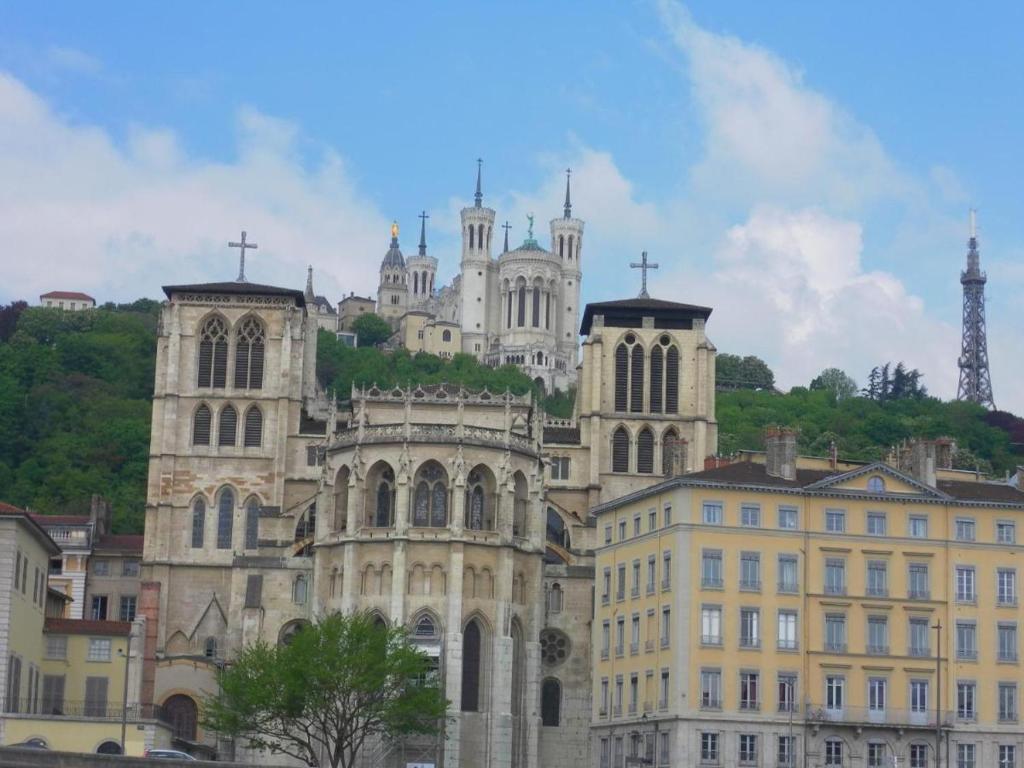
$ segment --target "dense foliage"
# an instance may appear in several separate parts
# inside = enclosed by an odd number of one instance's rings
[[[426,655],[412,643],[404,626],[388,628],[368,613],[343,614],[334,613],[294,633],[288,642],[272,646],[261,640],[244,647],[231,664],[219,673],[218,695],[209,697],[203,704],[204,725],[218,733],[238,737],[274,755],[287,755],[309,766],[354,767],[369,739],[380,738],[392,741],[410,734],[436,734],[443,730],[447,703]]]
[[[0,500],[46,513],[88,514],[91,494],[101,494],[112,502],[114,531],[141,531],[143,521],[155,355],[156,302],[146,300],[130,305],[113,306],[88,312],[64,312],[57,309],[0,307],[0,317],[16,319],[16,329],[0,341]]]
[[[991,468],[1000,473],[1024,462],[1024,444],[1015,443],[1010,430],[1024,427],[1021,420],[1008,413],[997,419],[979,406],[964,402],[945,402],[929,397],[909,397],[881,402],[864,397],[836,398],[831,390],[798,387],[783,395],[767,391],[718,392],[716,410],[719,423],[719,451],[726,454],[742,449],[759,450],[763,448],[763,431],[766,426],[780,424],[799,428],[799,453],[822,456],[828,454],[829,445],[834,439],[842,458],[868,460],[883,459],[891,446],[909,437],[953,436],[963,453],[958,464],[964,468]],[[989,419],[1003,423],[999,426],[990,425]]]
[[[403,349],[387,352],[365,347],[353,348],[341,342],[330,332],[320,331],[317,352],[317,375],[322,386],[333,391],[340,400],[348,398],[353,384],[360,386],[376,385],[382,388],[423,384],[449,383],[463,386],[474,391],[486,388],[494,394],[507,390],[520,395],[532,391],[540,396],[533,381],[517,367],[508,364],[493,369],[480,363],[471,355],[458,353],[448,360],[422,352],[413,354]],[[556,392],[548,397],[541,397],[541,402],[547,412],[560,417],[571,416],[574,396]]]
[[[866,387],[862,390],[862,394],[869,399],[881,402],[904,399],[919,399],[927,396],[927,389],[919,382],[923,376],[917,369],[907,370],[902,362],[898,362],[895,367],[890,363],[875,367],[870,371]]]
[[[724,390],[747,389],[773,389],[775,379],[774,374],[765,362],[756,356],[742,356],[726,353],[716,355],[716,387]]]
[[[386,341],[393,333],[390,325],[382,318],[374,313],[366,313],[358,317],[352,324],[352,329],[357,335],[359,347],[374,347]]]

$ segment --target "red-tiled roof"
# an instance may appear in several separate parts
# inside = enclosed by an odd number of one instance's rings
[[[25,515],[29,514],[27,511],[4,502],[0,502],[0,514],[6,514]]]
[[[83,300],[95,302],[94,298],[84,293],[79,292],[57,291],[53,291],[45,294],[42,294],[40,298],[70,299],[73,300]]]
[[[34,513],[30,513],[31,517],[42,526],[87,525],[91,522],[90,516],[84,515],[49,515]]]
[[[1024,504],[1024,492],[1011,485],[985,482],[958,481],[938,480],[937,489],[959,500],[1020,504]]]
[[[94,545],[94,551],[112,551],[128,553],[141,554],[143,549],[144,536],[135,534],[108,534],[99,537]]]
[[[56,618],[45,618],[44,631],[59,634],[75,634],[121,636],[129,636],[131,629],[131,622],[68,619]]]
[[[24,519],[27,524],[47,547],[51,548],[51,554],[55,555],[59,553],[60,549],[52,539],[44,528],[40,525],[36,519],[37,516],[22,509],[4,502],[0,502],[0,516],[17,517]]]

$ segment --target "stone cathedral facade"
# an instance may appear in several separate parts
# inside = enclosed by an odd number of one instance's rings
[[[442,386],[354,390],[344,403],[328,402],[315,380],[316,322],[301,291],[242,282],[168,286],[159,329],[140,613],[147,616],[142,699],[165,706],[175,719],[177,744],[196,753],[214,751],[256,764],[273,761],[238,744],[218,743],[197,724],[201,696],[216,690],[215,669],[256,639],[283,643],[306,623],[331,611],[372,610],[386,624],[403,624],[436,665],[452,710],[447,738],[372,745],[363,754],[364,766],[398,768],[412,761],[450,768],[533,768],[591,761],[591,642],[596,534],[589,507],[698,467],[718,447],[714,412],[714,349],[704,332],[710,309],[643,298],[587,306],[576,418],[548,421],[531,397]]]
[[[534,236],[532,214],[526,238],[520,246],[510,249],[506,222],[502,251],[495,257],[496,211],[483,205],[479,167],[474,204],[460,211],[462,239],[460,269],[450,285],[435,287],[438,259],[427,253],[425,219],[423,215],[417,255],[406,258],[400,249],[397,224],[392,226],[390,245],[381,263],[376,312],[399,329],[405,318],[418,318],[418,330],[440,324],[452,342],[458,334],[458,349],[490,365],[515,364],[546,389],[567,390],[576,380],[582,245],[584,222],[573,216],[568,175],[563,215],[549,222],[550,250],[544,248]],[[419,347],[415,337],[407,337],[401,343]]]

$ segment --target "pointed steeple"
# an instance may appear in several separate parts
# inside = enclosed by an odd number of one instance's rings
[[[476,208],[481,208],[482,206],[481,170],[482,166],[482,159],[477,158],[478,169],[475,194],[474,199]]]
[[[311,304],[315,301],[315,296],[313,288],[313,269],[311,265],[309,265],[307,271],[307,279],[304,294],[305,300],[307,304]]]
[[[564,208],[564,219],[571,219],[571,209],[572,207],[570,193],[570,186],[571,168],[566,168],[566,188]]]
[[[425,221],[429,217],[424,210],[420,213],[421,223],[421,235],[418,250],[418,255],[425,256],[426,254],[425,226]]]
[[[508,234],[510,227],[509,221],[506,221],[503,226],[504,232],[504,248],[503,252],[509,252],[509,245]]]

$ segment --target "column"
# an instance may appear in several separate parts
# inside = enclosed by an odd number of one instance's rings
[[[450,548],[449,567],[447,582],[447,611],[445,632],[444,665],[445,695],[450,703],[452,719],[448,724],[444,746],[444,766],[453,767],[460,765],[461,708],[463,636],[462,631],[462,611],[464,554],[462,543],[453,543]]]

